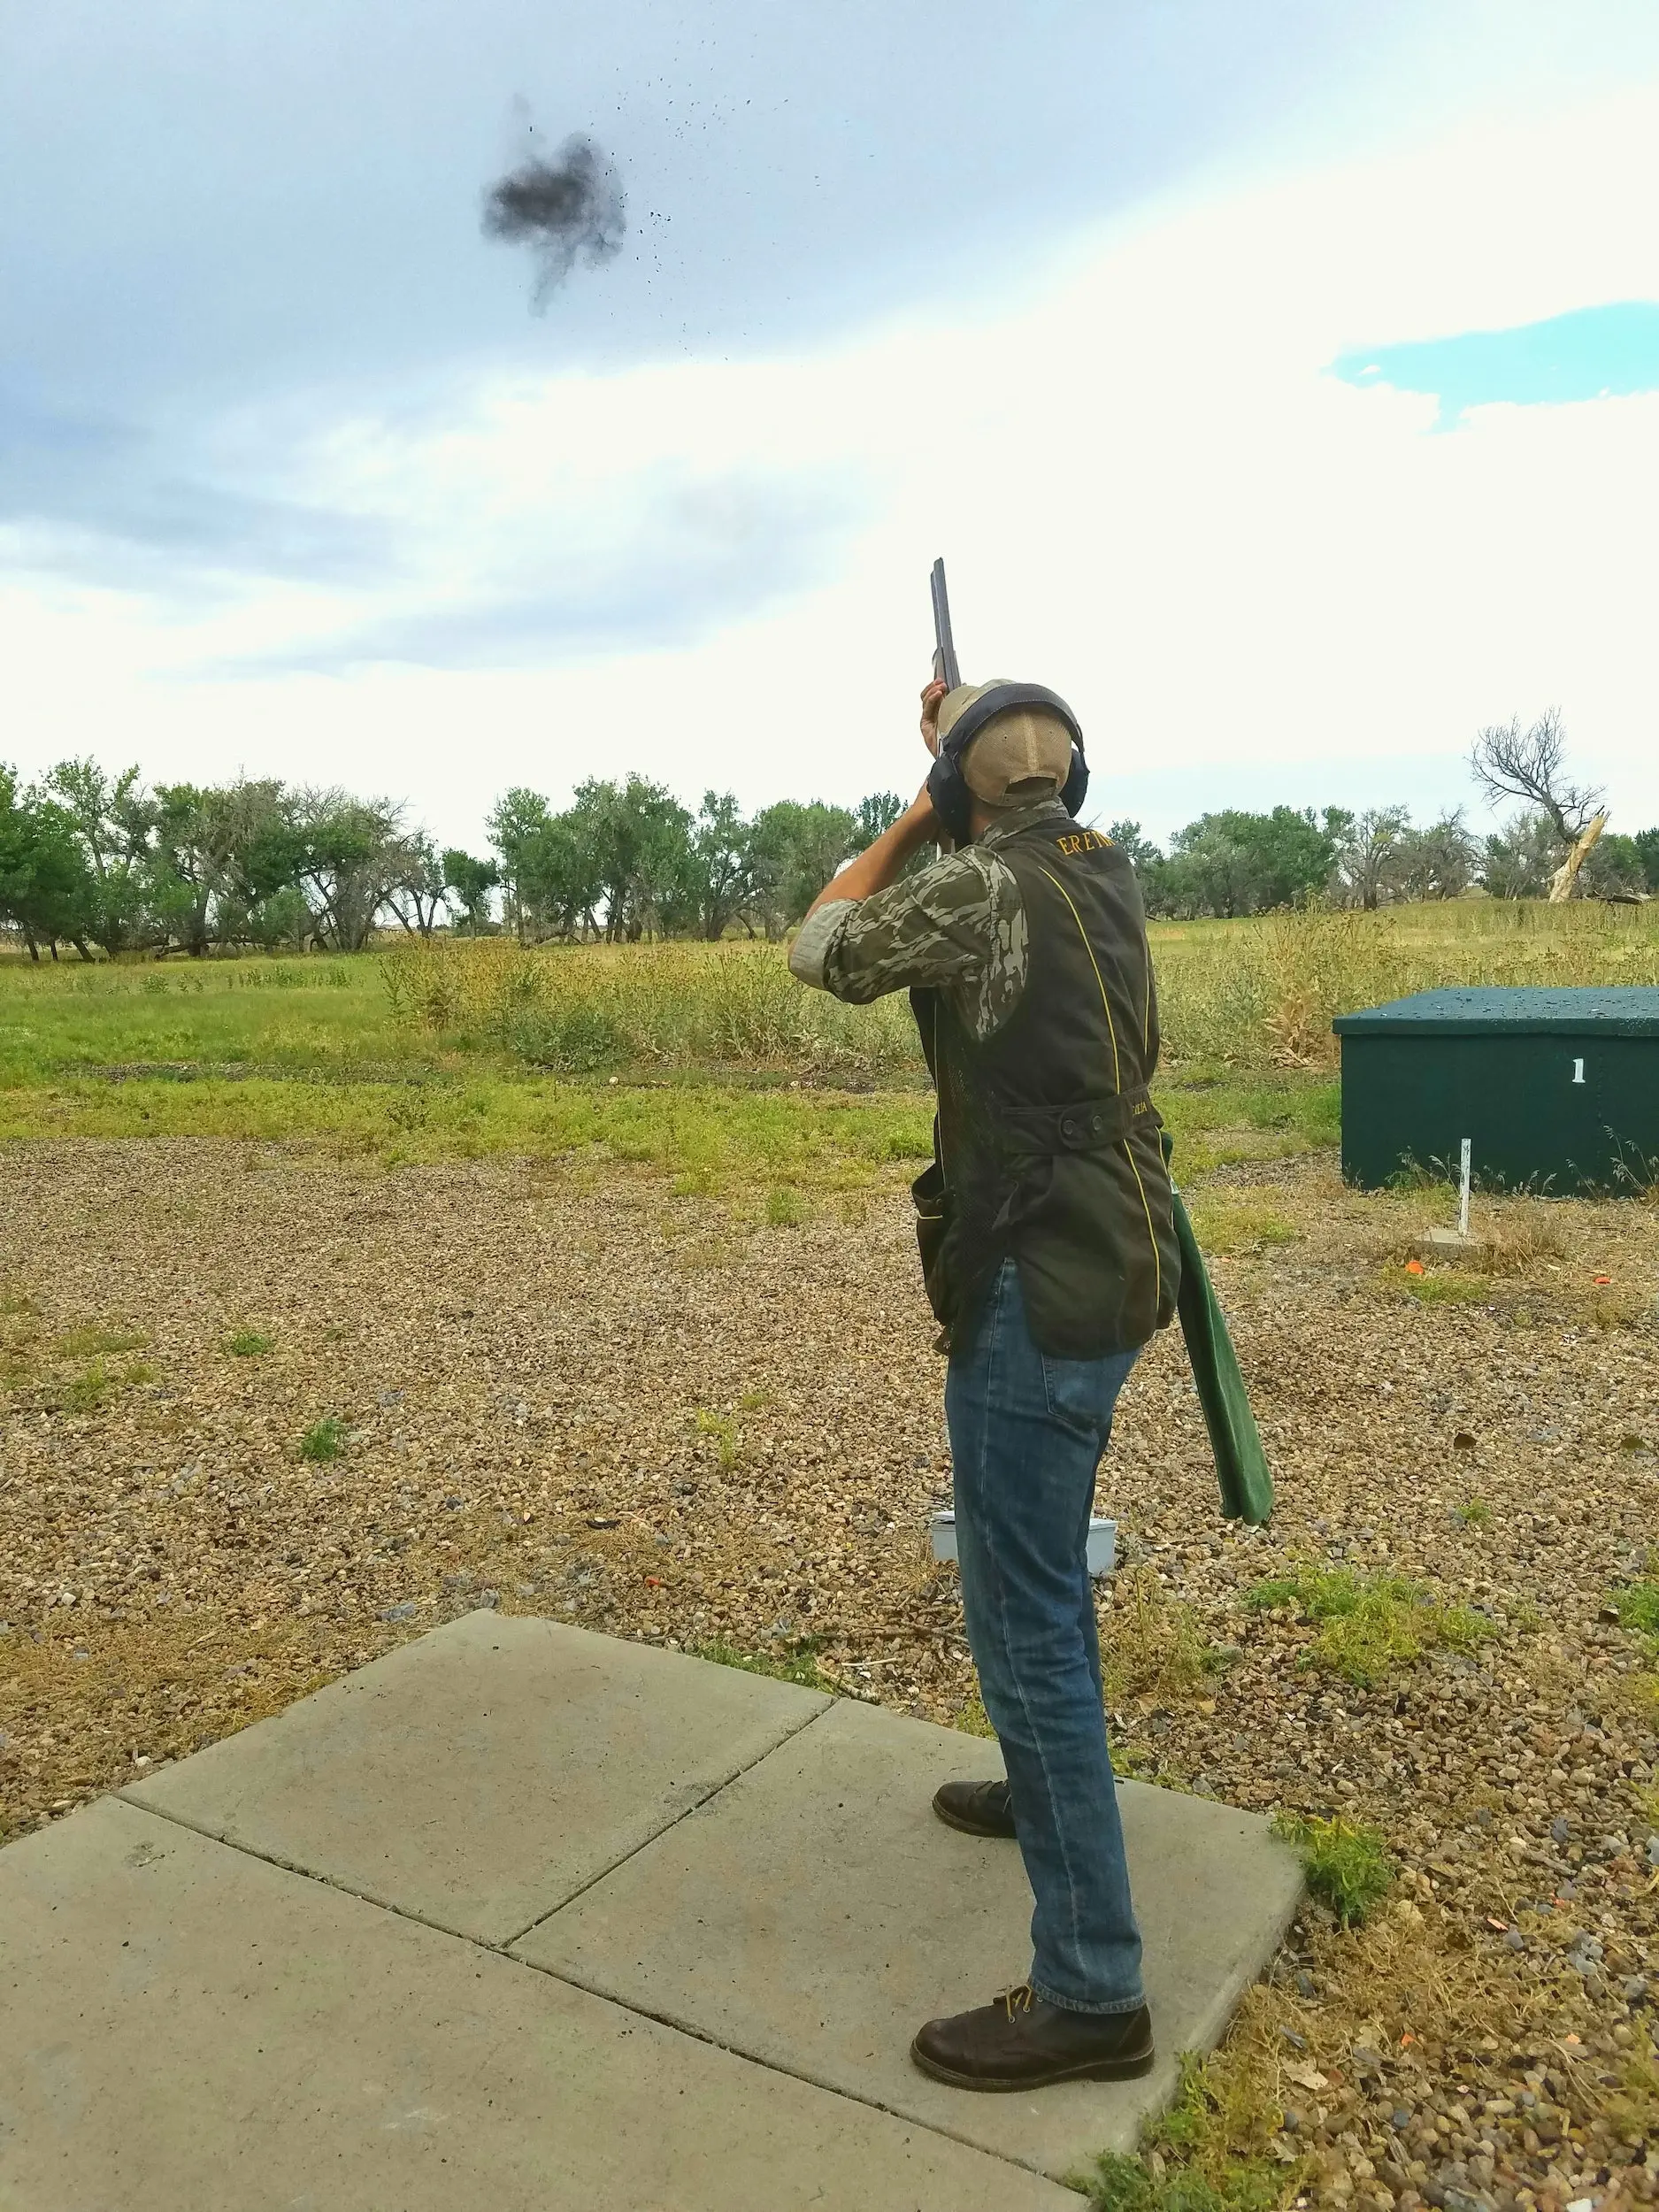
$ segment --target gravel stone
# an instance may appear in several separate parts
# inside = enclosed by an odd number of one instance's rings
[[[480,1598],[650,1641],[809,1658],[828,1682],[944,1723],[977,1721],[955,1571],[930,1559],[926,1517],[950,1495],[939,1358],[920,1293],[902,1165],[854,1194],[812,1194],[803,1225],[769,1225],[759,1202],[682,1194],[626,1162],[471,1160],[391,1170],[324,1148],[169,1140],[13,1144],[0,1154],[0,1820],[9,1836],[282,1706]],[[1466,2200],[1450,2212],[1557,2212],[1576,2193],[1655,2201],[1641,2147],[1617,2134],[1632,2008],[1646,2007],[1659,1936],[1659,1841],[1646,1842],[1659,1729],[1639,1640],[1597,1615],[1659,1531],[1659,1463],[1623,1440],[1659,1434],[1652,1203],[1482,1204],[1548,1232],[1474,1303],[1419,1304],[1397,1285],[1430,1198],[1348,1191],[1324,1159],[1248,1162],[1185,1180],[1196,1208],[1270,1207],[1296,1240],[1212,1263],[1279,1488],[1272,1527],[1243,1532],[1219,1521],[1214,1470],[1178,1333],[1148,1348],[1125,1390],[1097,1502],[1119,1523],[1123,1567],[1099,1600],[1120,1763],[1256,1810],[1356,1819],[1380,1830],[1400,1874],[1374,1929],[1347,1935],[1310,1905],[1271,1985],[1249,1998],[1233,2041],[1243,2052],[1262,2016],[1270,2084],[1294,2068],[1297,2147],[1318,2142],[1312,2205]],[[1258,1581],[1299,1571],[1333,1544],[1350,1568],[1417,1578],[1489,1624],[1466,1650],[1430,1651],[1368,1686],[1315,1664],[1316,1627],[1245,1602]],[[64,1337],[89,1328],[144,1335],[102,1404],[73,1405]],[[298,1438],[331,1416],[349,1440],[334,1462],[301,1461]],[[1596,1272],[1640,1291],[1597,1319]],[[257,1361],[226,1354],[237,1329],[273,1339]]]

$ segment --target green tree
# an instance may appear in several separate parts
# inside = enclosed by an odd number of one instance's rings
[[[865,849],[895,824],[905,811],[907,803],[898,793],[885,790],[865,795],[854,810],[855,833],[858,850]]]
[[[769,938],[780,937],[789,924],[798,920],[843,863],[859,847],[857,821],[849,810],[823,803],[783,801],[762,810],[753,820],[751,837],[755,883],[754,905]]]
[[[249,917],[269,895],[298,880],[304,847],[279,780],[241,779],[229,787],[160,786],[155,793],[150,903],[165,941],[176,941],[192,958],[203,956],[212,941],[231,942],[246,934]]]
[[[396,880],[388,884],[385,903],[406,932],[429,940],[441,911],[444,910],[448,887],[444,867],[428,833],[422,830],[403,835],[403,856]]]
[[[1233,917],[1296,904],[1325,888],[1336,853],[1337,838],[1330,826],[1321,828],[1312,810],[1280,806],[1263,815],[1230,810],[1209,812],[1175,834],[1165,876],[1175,910]]]
[[[544,835],[552,818],[547,798],[521,786],[510,788],[487,817],[487,828],[493,849],[499,856],[501,881],[505,890],[506,918],[522,941],[526,934],[528,918],[524,875],[534,841]]]
[[[666,787],[634,773],[622,784],[591,779],[578,787],[565,818],[591,856],[598,879],[608,940],[632,941],[668,932],[690,918],[695,902],[691,816]]]
[[[156,810],[142,791],[136,765],[112,780],[91,757],[59,762],[44,779],[44,790],[70,817],[88,869],[85,925],[88,937],[112,956],[135,946],[148,932],[154,859],[151,843]]]
[[[501,883],[501,869],[495,861],[475,858],[460,849],[446,849],[441,861],[443,887],[459,902],[469,934],[477,935],[489,924],[489,894]]]
[[[598,932],[597,916],[603,893],[602,876],[603,856],[592,820],[572,810],[549,818],[524,841],[519,855],[522,912],[539,934],[545,930],[564,937]]]
[[[1442,900],[1460,897],[1472,884],[1479,861],[1479,849],[1465,825],[1462,808],[1451,810],[1426,826],[1409,829],[1401,839],[1396,864],[1396,879],[1402,895],[1414,900]]]
[[[1326,827],[1334,846],[1331,886],[1339,903],[1372,912],[1399,888],[1402,844],[1409,832],[1409,812],[1404,805],[1392,805],[1359,811],[1332,809],[1326,810]]]
[[[1486,835],[1479,878],[1489,896],[1504,899],[1541,898],[1547,895],[1552,874],[1560,863],[1561,843],[1555,820],[1540,810],[1517,813],[1502,830]]]
[[[291,795],[286,812],[289,833],[299,855],[297,874],[312,911],[317,936],[332,949],[349,952],[361,949],[396,890],[406,888],[426,871],[419,837],[405,829],[402,805],[384,799],[361,800],[338,788],[303,790]]]
[[[1645,886],[1651,892],[1659,892],[1659,826],[1636,833],[1632,840],[1640,857],[1644,872]]]
[[[1634,836],[1604,832],[1586,858],[1580,872],[1580,887],[1587,895],[1603,898],[1628,898],[1640,895],[1647,889],[1646,864],[1642,850]]]
[[[1157,845],[1143,836],[1141,822],[1121,818],[1110,824],[1107,833],[1113,842],[1122,847],[1138,872],[1143,872],[1162,862],[1164,856]]]
[[[692,831],[690,884],[700,933],[706,941],[717,941],[742,910],[753,890],[750,832],[738,809],[734,795],[707,790]]]
[[[34,960],[39,961],[41,944],[46,944],[55,960],[59,940],[73,943],[84,959],[91,957],[86,940],[92,879],[71,816],[64,807],[35,792],[20,792],[15,770],[0,764],[0,916],[18,928]]]

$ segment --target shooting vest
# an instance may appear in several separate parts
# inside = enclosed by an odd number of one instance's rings
[[[1156,1000],[1140,890],[1126,853],[1104,834],[1079,829],[1056,810],[995,847],[1019,886],[1028,935],[1028,980],[1013,1012],[988,1039],[977,1039],[938,989],[910,994],[937,1096],[933,1164],[912,1186],[927,1294],[950,1347],[964,1347],[983,1292],[1006,1256],[1018,1263],[1033,1340],[1051,1357],[1093,1358],[1141,1346],[1172,1317],[1181,1274],[1169,1181],[1148,1087],[1158,1055]]]

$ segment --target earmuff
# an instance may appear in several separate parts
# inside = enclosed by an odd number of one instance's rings
[[[926,782],[927,795],[943,827],[957,845],[969,841],[972,795],[961,768],[961,758],[971,741],[997,715],[1018,707],[1040,708],[1056,717],[1065,726],[1072,741],[1071,768],[1058,796],[1073,818],[1079,814],[1087,792],[1088,774],[1081,731],[1074,714],[1064,700],[1047,687],[1033,684],[1009,683],[991,687],[964,710],[942,741]]]

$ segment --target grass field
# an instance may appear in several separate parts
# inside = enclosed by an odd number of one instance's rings
[[[476,943],[396,944],[365,955],[163,964],[0,963],[0,1135],[207,1134],[311,1141],[393,1161],[502,1152],[565,1153],[587,1148],[664,1171],[700,1189],[740,1179],[830,1187],[856,1186],[885,1163],[926,1156],[929,1116],[925,1072],[903,998],[854,1009],[796,986],[778,947],[686,944],[525,949],[498,938]],[[1441,983],[1659,983],[1659,915],[1644,909],[1466,902],[1358,914],[1311,913],[1154,926],[1166,1049],[1158,1099],[1189,1172],[1230,1158],[1273,1156],[1336,1140],[1333,1014]]]

